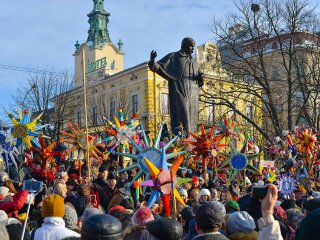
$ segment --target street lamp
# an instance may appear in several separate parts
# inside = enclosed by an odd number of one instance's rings
[[[253,12],[254,16],[254,28],[257,29],[256,17],[256,13],[260,11],[260,7],[259,4],[254,4],[254,2],[251,6],[251,11]]]
[[[37,88],[37,84],[35,83],[34,82],[31,86],[31,87],[26,93],[24,97],[22,102],[22,106],[24,106],[24,101],[25,103],[26,98],[31,91],[32,90]]]

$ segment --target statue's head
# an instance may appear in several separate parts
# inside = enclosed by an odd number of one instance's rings
[[[190,38],[191,37],[187,37],[183,39],[181,45],[181,49],[188,54],[190,54],[191,55],[194,51],[195,46],[195,42],[194,39]]]

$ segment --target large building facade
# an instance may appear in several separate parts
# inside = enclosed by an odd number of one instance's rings
[[[170,123],[170,111],[174,111],[174,109],[169,109],[168,86],[167,81],[149,69],[147,62],[144,62],[132,67],[124,69],[124,54],[121,39],[115,46],[110,39],[108,30],[109,14],[104,10],[103,5],[96,4],[94,0],[94,10],[88,14],[90,27],[88,33],[88,40],[80,45],[77,41],[74,54],[75,62],[75,86],[73,90],[67,94],[73,94],[75,99],[83,98],[83,69],[82,59],[84,53],[88,115],[88,124],[91,132],[103,132],[105,124],[102,117],[104,116],[112,120],[117,113],[119,105],[123,107],[124,116],[130,118],[134,113],[138,112],[138,122],[144,125],[145,129],[149,130],[153,136],[156,132],[161,122]],[[208,42],[197,47],[196,56],[200,64],[205,71],[205,80],[204,91],[214,95],[233,91],[228,76],[221,66],[219,51],[214,43]],[[209,126],[217,123],[225,115],[238,121],[243,121],[240,116],[238,119],[235,113],[226,106],[220,105],[218,101],[213,101],[206,98],[206,94],[201,89],[200,94],[199,122],[198,127],[202,124]],[[240,99],[229,93],[228,97],[239,109],[252,118],[260,119],[261,115],[253,106],[248,106],[245,96]],[[74,113],[74,119],[70,119],[70,121],[78,122],[82,128],[84,125],[85,114],[83,104],[79,104],[79,106]]]

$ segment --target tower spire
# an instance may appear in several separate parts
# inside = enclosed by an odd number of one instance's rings
[[[111,41],[109,35],[108,27],[109,19],[110,14],[104,10],[104,0],[93,0],[94,5],[94,9],[88,14],[89,19],[88,22],[90,26],[88,33],[88,37],[87,42],[91,42],[93,45],[98,46],[104,43],[111,43]]]

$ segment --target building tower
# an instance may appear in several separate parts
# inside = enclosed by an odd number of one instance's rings
[[[112,43],[109,35],[108,26],[110,14],[104,9],[104,0],[93,0],[94,6],[92,11],[87,15],[89,18],[88,22],[89,24],[88,37],[86,42],[81,44],[77,41],[75,45],[75,52],[73,55],[75,58],[75,87],[79,87],[83,84],[82,73],[82,49],[85,53],[85,61],[87,78],[88,84],[94,82],[98,81],[123,70],[123,56],[124,54],[122,48],[123,44],[120,38],[117,46]]]

